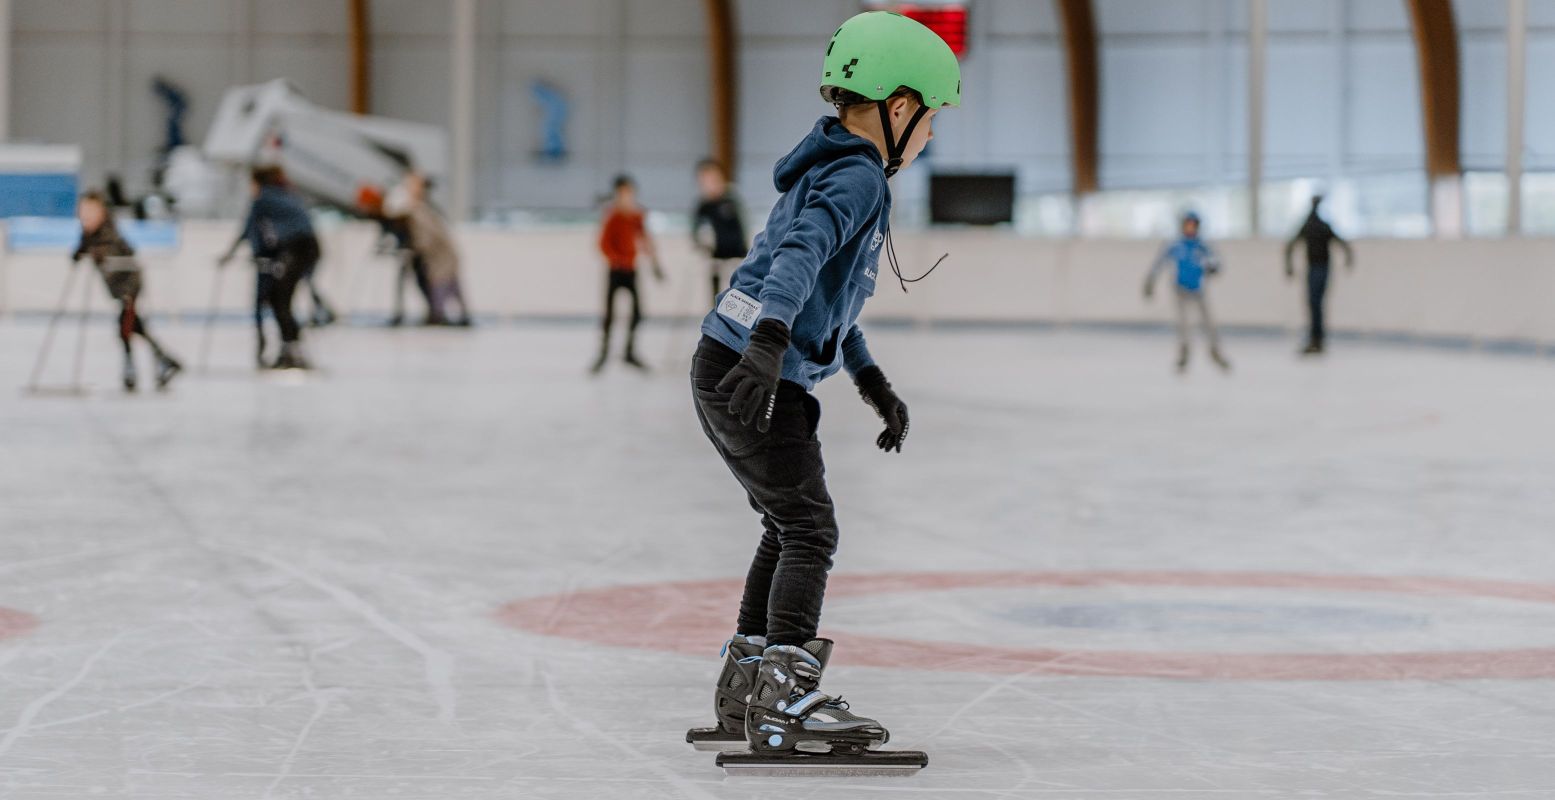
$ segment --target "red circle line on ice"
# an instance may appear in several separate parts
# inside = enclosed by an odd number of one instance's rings
[[[1028,648],[880,637],[822,630],[839,641],[839,665],[979,673],[1243,680],[1430,680],[1555,678],[1555,647],[1472,651],[1344,653],[1165,652]],[[1555,585],[1461,578],[1231,572],[1089,571],[1085,572],[951,572],[833,575],[827,588],[829,598],[974,589],[1065,588],[1110,586],[1361,592],[1448,598],[1485,598],[1555,604]],[[743,583],[739,580],[711,580],[606,587],[524,599],[503,606],[496,614],[504,624],[524,631],[613,646],[707,656],[728,636]]]
[[[39,621],[30,614],[6,608],[0,606],[0,640],[25,634],[37,627]]]

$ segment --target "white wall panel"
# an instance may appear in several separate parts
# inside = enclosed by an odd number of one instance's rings
[[[33,41],[19,36],[11,48],[13,89],[10,122],[12,140],[55,144],[76,144],[81,146],[86,164],[83,180],[100,183],[109,148],[103,111],[107,89],[107,65],[101,42],[87,39]]]
[[[1480,36],[1464,39],[1460,45],[1461,95],[1461,150],[1465,169],[1486,169],[1498,171],[1504,169],[1506,147],[1507,83],[1505,38]]]
[[[1530,170],[1555,170],[1555,32],[1530,32],[1527,44],[1527,66],[1525,148],[1526,168]],[[1530,3],[1530,12],[1541,4]]]
[[[554,0],[506,0],[502,16],[502,28],[505,35],[533,37],[550,37],[561,36],[594,37],[617,34],[620,24],[620,0],[567,0],[561,3]]]
[[[16,34],[40,32],[100,32],[106,28],[109,14],[108,3],[122,0],[12,0],[12,23]]]
[[[447,38],[442,37],[418,38],[394,42],[392,46],[381,46],[374,57],[372,67],[372,110],[373,114],[446,127],[450,118],[451,94],[449,90],[452,60]],[[478,125],[486,110],[478,107],[476,111]]]
[[[1205,30],[1210,20],[1209,4],[1216,0],[1093,0],[1097,24],[1103,35],[1136,34],[1195,34]]]
[[[144,33],[159,34],[225,34],[236,27],[239,8],[233,0],[201,0],[195,3],[184,0],[120,0],[126,2],[127,16],[127,30],[132,34]]]
[[[1345,149],[1349,166],[1359,171],[1423,169],[1423,139],[1417,71],[1413,43],[1406,37],[1400,36],[1388,39],[1352,42],[1349,49],[1346,119],[1347,138]]]
[[[974,16],[986,15],[988,19],[986,29],[993,36],[1010,36],[1053,35],[1059,26],[1055,3],[1050,0],[1046,2],[1032,2],[1028,0],[986,0],[972,4],[969,13]],[[979,24],[974,21],[974,28]]]
[[[1341,65],[1334,61],[1332,48],[1326,41],[1310,39],[1283,41],[1272,39],[1268,51],[1265,144],[1265,172],[1268,179],[1292,178],[1326,173],[1330,163],[1330,155],[1339,144],[1338,130],[1333,110],[1336,106],[1334,94],[1341,91],[1339,76]]]
[[[862,6],[853,0],[753,0],[738,0],[735,10],[737,23],[743,37],[777,38],[782,37],[796,37],[810,43],[815,50],[817,69],[827,41],[841,23],[858,12]]]
[[[348,3],[342,0],[254,0],[254,13],[253,17],[256,34],[308,35],[322,33],[345,35],[348,31]]]

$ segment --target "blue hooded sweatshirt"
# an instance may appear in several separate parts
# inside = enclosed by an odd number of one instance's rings
[[[808,135],[774,169],[774,186],[783,193],[745,261],[733,273],[730,288],[720,295],[716,307],[703,319],[702,333],[738,352],[744,352],[756,323],[773,318],[788,325],[792,338],[783,362],[781,377],[809,389],[845,365],[852,375],[874,363],[856,321],[866,301],[875,291],[878,263],[889,222],[891,196],[879,150],[874,144],[848,131],[836,117],[822,117]]]
[[[1218,259],[1214,251],[1199,238],[1184,236],[1164,247],[1153,264],[1148,277],[1152,282],[1156,274],[1170,265],[1176,266],[1176,282],[1178,287],[1187,292],[1198,292],[1202,290],[1205,275],[1217,273],[1219,266]]]
[[[263,186],[251,204],[241,237],[248,240],[255,258],[272,258],[277,256],[281,246],[297,238],[315,235],[306,207],[299,196],[284,188],[277,186]]]

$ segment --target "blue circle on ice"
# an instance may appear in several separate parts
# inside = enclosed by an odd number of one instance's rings
[[[1425,627],[1429,621],[1425,615],[1341,606],[1277,606],[1201,603],[1110,603],[1106,604],[1031,605],[1017,607],[1000,616],[1034,627],[1044,627],[1142,632],[1262,634],[1318,633],[1371,633],[1415,630]]]

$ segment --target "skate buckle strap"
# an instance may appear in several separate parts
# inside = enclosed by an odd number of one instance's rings
[[[814,708],[831,699],[820,691],[812,691],[790,705],[785,709],[779,709],[795,717],[802,717]]]

